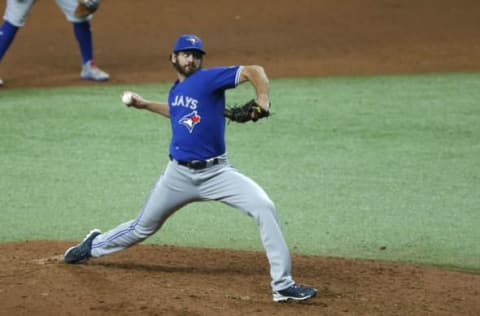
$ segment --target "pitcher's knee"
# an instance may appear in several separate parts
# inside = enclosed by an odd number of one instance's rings
[[[266,210],[267,210],[275,214],[276,214],[276,209],[275,205],[272,200],[268,199],[269,200],[265,200],[263,204],[264,204],[263,208]]]
[[[267,216],[271,216],[276,217],[276,209],[274,204],[272,200],[268,199],[263,199],[257,201],[251,205],[249,212],[254,218],[258,218]]]

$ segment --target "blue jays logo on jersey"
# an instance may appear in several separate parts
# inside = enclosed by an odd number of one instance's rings
[[[192,133],[193,130],[196,124],[197,124],[201,121],[201,117],[198,115],[197,111],[192,111],[192,112],[184,116],[180,119],[178,123],[184,126],[188,129],[189,133]]]

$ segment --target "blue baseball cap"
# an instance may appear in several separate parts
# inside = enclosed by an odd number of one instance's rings
[[[207,54],[206,53],[203,49],[203,43],[201,39],[197,36],[192,34],[184,34],[179,37],[176,42],[173,51],[174,52],[176,53],[180,51],[193,50],[199,51],[203,54]]]

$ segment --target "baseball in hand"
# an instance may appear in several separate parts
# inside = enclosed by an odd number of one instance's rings
[[[132,98],[133,94],[130,92],[125,92],[124,94],[123,92],[122,98],[122,102],[127,105],[131,105],[132,103]]]

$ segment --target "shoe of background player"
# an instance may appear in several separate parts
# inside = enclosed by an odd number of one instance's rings
[[[64,255],[64,259],[65,263],[78,263],[86,260],[91,257],[91,250],[93,239],[102,232],[96,228],[88,233],[82,242],[75,246],[71,247],[67,249]]]
[[[109,74],[97,67],[94,61],[89,61],[82,66],[81,77],[81,78],[85,80],[100,81],[104,81],[109,80]]]
[[[278,302],[287,302],[288,300],[303,301],[315,297],[317,293],[317,289],[314,288],[302,287],[294,283],[293,285],[283,290],[279,291],[273,291],[273,301]]]
[[[4,83],[2,79],[0,77],[0,87],[2,87]]]

